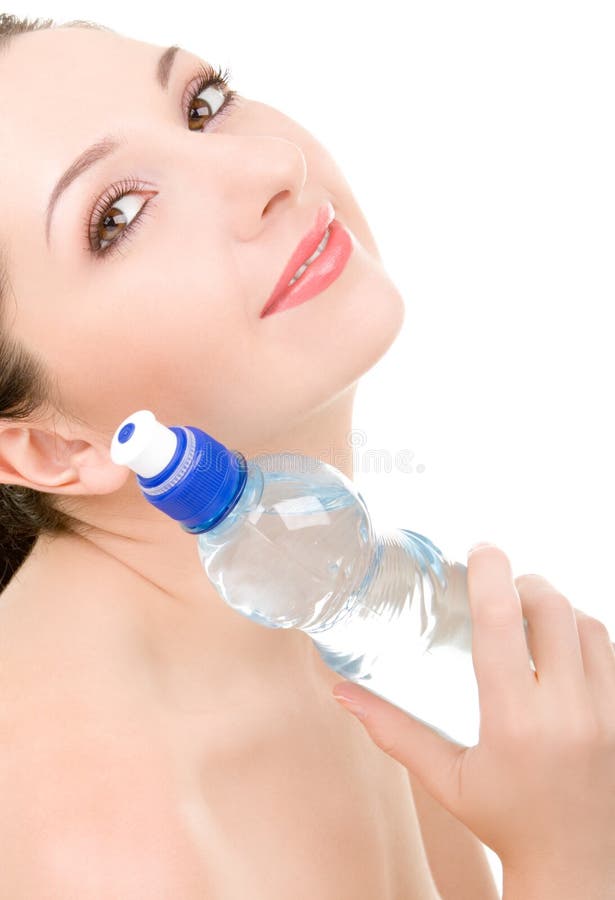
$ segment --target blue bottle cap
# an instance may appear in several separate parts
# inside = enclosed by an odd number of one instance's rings
[[[170,517],[180,522],[182,529],[192,533],[208,531],[225,518],[236,504],[243,491],[247,478],[247,462],[241,453],[231,451],[204,431],[192,426],[173,426],[169,428],[161,424],[150,410],[140,410],[127,417],[117,428],[111,443],[110,455],[113,462],[131,468],[137,475],[137,481],[146,500]]]

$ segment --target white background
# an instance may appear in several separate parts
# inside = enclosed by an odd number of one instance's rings
[[[478,539],[494,541],[508,553],[515,574],[535,571],[550,579],[578,607],[605,621],[615,641],[614,589],[612,580],[614,483],[612,410],[613,360],[614,132],[615,38],[609,2],[460,2],[296,3],[250,2],[148,4],[141,13],[128,3],[11,3],[10,13],[63,20],[92,19],[134,38],[164,45],[176,43],[232,70],[231,88],[277,107],[310,130],[338,161],[368,219],[387,268],[407,302],[406,322],[392,349],[359,385],[355,418],[356,482],[377,519],[427,534],[449,557],[465,561],[467,548]],[[400,453],[424,470],[407,472],[394,459]],[[487,850],[500,885],[500,860]]]

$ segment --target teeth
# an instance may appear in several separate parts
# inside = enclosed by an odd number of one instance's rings
[[[307,262],[301,266],[297,271],[289,283],[289,284],[293,284],[303,273],[307,268],[309,264]]]
[[[326,245],[328,241],[329,233],[329,229],[327,229],[320,243],[312,255],[306,261],[305,265],[309,265],[322,251]]]
[[[329,228],[328,227],[322,240],[314,252],[299,268],[295,273],[293,277],[289,282],[289,286],[295,283],[308,267],[322,252],[327,245],[330,234]]]

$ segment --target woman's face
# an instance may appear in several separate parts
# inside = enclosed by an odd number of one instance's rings
[[[111,433],[134,409],[149,408],[166,424],[197,424],[233,448],[259,447],[351,384],[383,355],[401,329],[404,313],[402,298],[382,267],[376,243],[340,169],[322,145],[290,117],[242,94],[250,85],[229,85],[239,92],[232,104],[194,130],[182,101],[188,88],[199,94],[199,65],[217,62],[183,50],[176,53],[165,91],[157,79],[158,61],[164,48],[106,32],[74,27],[19,35],[0,61],[0,103],[3,156],[0,177],[3,211],[0,240],[6,247],[14,295],[6,312],[10,331],[45,362],[56,379],[64,407],[99,431]],[[298,243],[328,199],[353,238],[353,251],[341,275],[319,295],[292,309],[262,318],[260,312]],[[46,217],[49,200],[59,177],[85,148],[113,132],[123,141],[118,149],[83,172],[57,200],[46,241]],[[98,225],[115,205],[125,213],[104,232]],[[133,228],[126,233],[118,223],[135,218]],[[114,203],[112,188],[120,184],[121,199]]]

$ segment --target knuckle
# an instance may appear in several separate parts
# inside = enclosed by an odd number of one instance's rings
[[[515,754],[519,748],[529,746],[534,742],[536,735],[536,729],[533,717],[523,713],[519,710],[504,707],[481,712],[481,728],[488,739],[503,755]]]
[[[539,601],[542,607],[550,612],[557,613],[565,612],[571,614],[573,608],[569,599],[559,591],[552,589],[542,594]]]
[[[601,640],[610,644],[610,635],[606,626],[602,621],[591,616],[579,610],[575,609],[575,614],[577,622],[577,629],[579,633],[591,638]]]
[[[514,582],[517,587],[521,587],[525,589],[536,588],[543,586],[550,586],[550,583],[541,575],[534,573],[525,573],[515,577]]]
[[[475,596],[471,598],[471,608],[472,618],[479,624],[484,624],[497,627],[507,628],[516,623],[520,617],[518,598],[501,591],[492,591],[489,595],[479,598]]]
[[[515,578],[514,582],[517,588],[521,588],[525,592],[532,595],[545,593],[549,594],[553,593],[561,595],[560,591],[544,577],[535,573],[525,573]]]
[[[570,737],[571,743],[574,749],[589,750],[602,745],[604,738],[602,729],[596,719],[588,716],[580,720],[572,727]]]
[[[522,575],[514,581],[518,588],[521,602],[524,608],[539,608],[548,612],[571,612],[574,608],[568,597],[539,575]]]
[[[585,686],[581,691],[576,699],[572,701],[573,712],[563,724],[558,718],[558,728],[564,726],[565,739],[571,749],[576,750],[589,749],[602,743],[603,739],[603,727],[589,691]]]
[[[532,712],[498,715],[493,722],[487,718],[482,724],[490,742],[507,758],[518,759],[518,752],[530,753],[543,760],[551,760],[555,757],[574,760],[593,759],[596,753],[600,754],[615,747],[615,717],[603,722],[590,700],[581,695],[574,704],[576,711],[564,721],[559,713]]]
[[[519,717],[508,721],[503,731],[503,736],[508,744],[513,748],[524,747],[530,744],[535,738],[535,732],[529,725],[529,720]]]
[[[482,607],[475,611],[473,618],[476,625],[480,628],[484,628],[495,633],[506,632],[515,627],[519,619],[518,611],[505,607],[486,606],[488,607]]]

